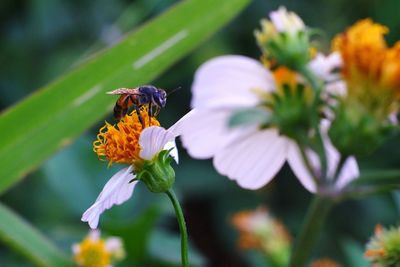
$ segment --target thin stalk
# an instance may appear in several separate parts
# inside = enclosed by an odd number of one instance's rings
[[[328,214],[330,210],[333,205],[333,200],[326,197],[316,195],[313,200],[309,208],[299,236],[296,241],[292,256],[290,260],[289,267],[304,267],[309,259],[311,252],[318,237]]]
[[[317,152],[320,158],[322,178],[326,179],[327,175],[327,158],[321,133],[319,125],[320,120],[318,116],[313,116],[312,125],[315,131],[316,140],[317,144]],[[309,69],[305,67],[299,71],[305,78],[309,83],[313,90],[314,88],[315,96],[312,105],[313,110],[313,114],[319,114],[319,103],[322,90],[322,85],[315,76]]]
[[[185,220],[183,214],[182,209],[176,196],[174,192],[171,187],[166,193],[171,201],[173,205],[176,215],[178,222],[181,235],[181,262],[183,267],[189,267],[188,248],[188,238]]]

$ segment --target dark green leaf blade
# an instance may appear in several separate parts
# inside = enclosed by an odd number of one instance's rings
[[[0,203],[0,240],[16,250],[38,266],[47,267],[71,267],[75,266],[69,257],[57,249],[51,242],[32,226],[4,205]]]

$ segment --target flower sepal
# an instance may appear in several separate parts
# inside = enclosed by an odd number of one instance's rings
[[[342,105],[336,111],[336,116],[329,130],[329,135],[332,142],[343,155],[365,156],[371,153],[381,146],[386,139],[390,136],[392,127],[373,114],[360,110],[356,104],[348,105]]]
[[[170,150],[162,150],[153,160],[149,161],[145,161],[139,171],[137,171],[137,179],[145,183],[145,184],[150,191],[154,193],[162,193],[167,191],[171,188],[175,181],[175,174],[174,170],[171,165],[172,158],[170,155]]]

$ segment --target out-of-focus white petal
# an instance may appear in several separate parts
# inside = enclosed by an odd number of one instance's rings
[[[175,135],[171,132],[161,127],[156,126],[152,126],[144,129],[140,135],[139,142],[141,147],[140,156],[142,159],[151,160],[161,151],[163,150],[167,143],[172,141],[175,139]]]
[[[334,70],[336,70],[341,67],[342,63],[342,60],[340,55],[338,52],[334,52],[327,56],[326,56],[321,53],[318,53],[314,59],[308,64],[308,66],[313,73],[319,78],[327,82],[329,82],[340,79],[339,78],[339,74],[338,73],[334,73]]]
[[[204,159],[212,157],[220,148],[224,143],[225,138],[229,135],[227,127],[227,121],[232,111],[230,110],[192,110],[190,116],[179,124],[179,131],[181,135],[182,144],[187,150],[190,156],[199,159]]]
[[[236,180],[241,187],[249,189],[257,189],[268,183],[276,174],[285,162],[287,145],[286,139],[280,137],[275,129],[268,129],[270,130],[254,131],[253,133],[237,138],[228,145],[228,144],[221,150],[217,152],[214,158],[214,166],[220,174],[228,176],[231,180]]]
[[[215,58],[208,61],[201,66],[196,72],[192,89],[193,96],[191,104],[193,108],[215,108],[244,107],[256,105],[260,100],[251,89],[267,91],[275,90],[275,84],[271,73],[259,62],[253,59],[247,57],[234,55],[228,55]]]
[[[119,238],[115,237],[111,237],[106,240],[105,244],[107,251],[112,253],[118,251],[122,249],[122,240]]]
[[[298,146],[292,141],[288,141],[289,145],[287,157],[288,163],[296,177],[297,177],[303,186],[309,191],[313,193],[317,191],[316,185],[312,177],[305,164]],[[307,151],[307,156],[314,170],[319,171],[319,161],[317,155],[311,151]]]
[[[101,235],[101,234],[100,230],[96,229],[92,229],[89,233],[88,237],[93,241],[98,241],[100,239]]]
[[[97,228],[100,216],[105,210],[110,208],[114,205],[120,205],[131,197],[135,186],[138,182],[136,181],[129,183],[135,177],[132,173],[134,167],[130,166],[119,171],[114,175],[111,178],[106,184],[98,197],[93,205],[87,210],[86,210],[81,219],[83,222],[88,222],[90,227],[93,229]]]
[[[74,255],[78,254],[80,251],[80,245],[78,244],[74,244],[72,245],[72,249],[73,255]]]
[[[359,168],[356,159],[353,157],[349,157],[344,165],[335,185],[337,189],[341,189],[343,188],[352,181],[360,176]]]
[[[291,33],[299,31],[304,29],[305,27],[304,23],[298,15],[293,12],[288,12],[285,7],[280,6],[278,10],[270,12],[269,16],[277,31],[280,32],[286,32]]]

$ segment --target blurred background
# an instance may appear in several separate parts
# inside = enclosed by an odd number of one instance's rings
[[[164,0],[64,1],[60,0],[0,1],[1,25],[0,60],[0,109],[4,110],[72,68],[92,53],[112,45],[126,32],[132,31],[142,23],[161,13],[178,1]],[[198,161],[190,158],[181,149],[181,163],[176,168],[177,176],[175,188],[184,206],[192,250],[191,257],[193,266],[216,266],[221,267],[264,266],[262,255],[255,251],[242,251],[236,245],[238,234],[230,223],[231,215],[243,209],[254,209],[260,205],[264,205],[285,224],[292,236],[296,235],[306,211],[311,196],[299,183],[288,168],[283,169],[275,180],[260,191],[250,191],[241,189],[234,183],[216,173],[210,161]],[[196,68],[207,59],[224,54],[239,54],[257,58],[261,56],[253,37],[253,30],[259,26],[259,20],[281,5],[299,14],[309,26],[323,29],[327,34],[321,37],[322,51],[329,51],[329,39],[357,20],[368,16],[392,29],[387,39],[391,43],[400,38],[400,0],[327,0],[323,1],[311,0],[255,0],[239,16],[216,35],[167,71],[152,84],[169,90],[181,86],[180,90],[170,96],[166,107],[158,118],[167,127],[190,110],[190,87]],[[30,177],[0,196],[0,200],[25,218],[68,253],[72,244],[81,240],[87,234],[88,226],[80,221],[81,214],[90,206],[105,183],[120,166],[107,167],[107,163],[98,161],[91,145],[103,121],[99,121],[97,125],[82,135],[73,143],[47,160],[40,168],[29,174]],[[129,257],[116,266],[180,266],[179,234],[172,207],[165,195],[150,194],[141,184],[130,201],[107,212],[102,216],[101,227],[104,235],[115,235],[123,237]],[[316,257],[330,257],[346,266],[368,266],[362,256],[365,244],[377,223],[389,226],[399,222],[400,204],[400,193],[395,192],[358,200],[347,201],[335,207],[329,218],[315,252]],[[379,151],[370,157],[359,159],[362,170],[377,168],[398,168],[400,161],[400,143],[398,138],[391,140]],[[0,243],[0,266],[32,266],[23,258]],[[112,121],[111,113],[105,120]],[[137,85],[127,84],[131,88]]]

